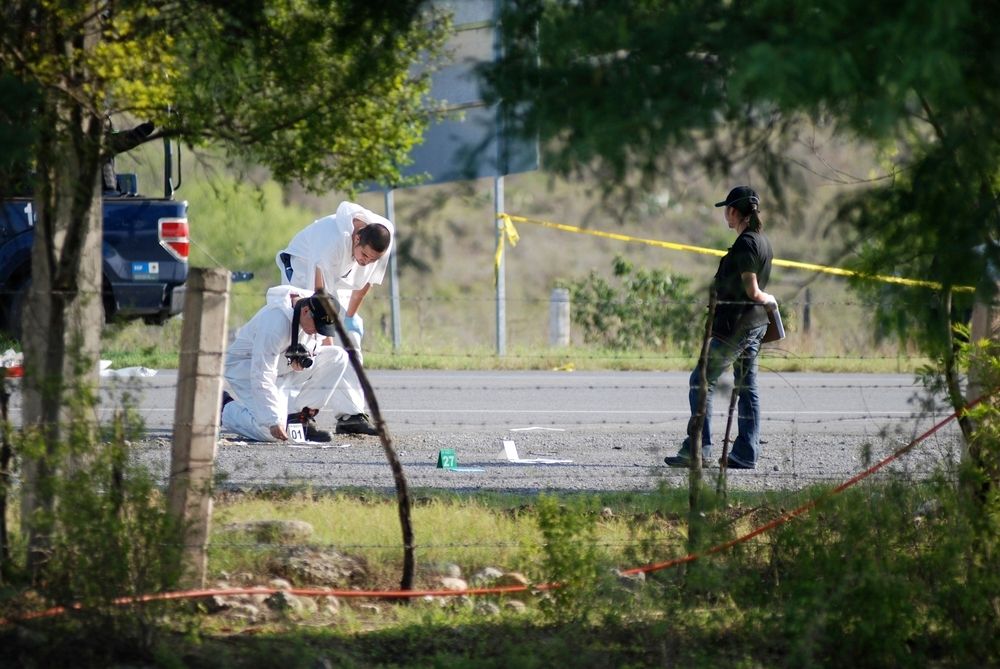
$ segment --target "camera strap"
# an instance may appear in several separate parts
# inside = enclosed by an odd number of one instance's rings
[[[289,346],[284,353],[289,359],[290,363],[293,358],[312,357],[304,346],[299,342],[300,322],[300,315],[302,307],[306,305],[307,300],[303,298],[299,298],[293,307],[293,314],[291,324],[290,336],[291,340]]]

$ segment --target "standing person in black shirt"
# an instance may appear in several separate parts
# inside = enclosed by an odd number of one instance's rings
[[[776,303],[775,298],[763,290],[768,284],[773,256],[771,244],[763,232],[759,212],[760,199],[757,193],[747,186],[738,186],[730,191],[726,199],[714,206],[723,208],[727,225],[738,233],[738,238],[720,262],[714,281],[717,297],[717,306],[712,325],[706,373],[707,392],[704,421],[701,434],[703,460],[708,462],[711,446],[710,421],[713,389],[721,374],[732,364],[738,397],[738,433],[727,461],[727,467],[733,469],[754,469],[759,454],[760,404],[757,383],[758,355],[768,322],[765,304]],[[689,397],[692,418],[697,414],[699,389],[701,383],[700,370],[696,367],[690,376]],[[672,467],[688,467],[690,459],[690,433],[677,455],[665,457],[665,463]]]

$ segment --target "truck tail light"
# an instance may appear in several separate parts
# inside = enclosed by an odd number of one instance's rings
[[[161,246],[177,259],[184,262],[188,260],[190,246],[189,229],[187,219],[179,219],[159,219],[159,238]]]

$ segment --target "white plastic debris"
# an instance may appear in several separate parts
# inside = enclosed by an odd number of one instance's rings
[[[157,370],[140,366],[136,367],[128,367],[116,370],[115,369],[105,368],[102,367],[100,374],[103,377],[150,377],[157,374]]]
[[[0,366],[9,368],[22,366],[23,362],[23,353],[14,351],[13,349],[6,349],[0,357]]]

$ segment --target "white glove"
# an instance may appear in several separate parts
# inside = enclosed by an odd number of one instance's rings
[[[765,306],[772,307],[777,307],[777,301],[775,297],[771,294],[761,291],[761,294],[763,298],[762,302]]]

